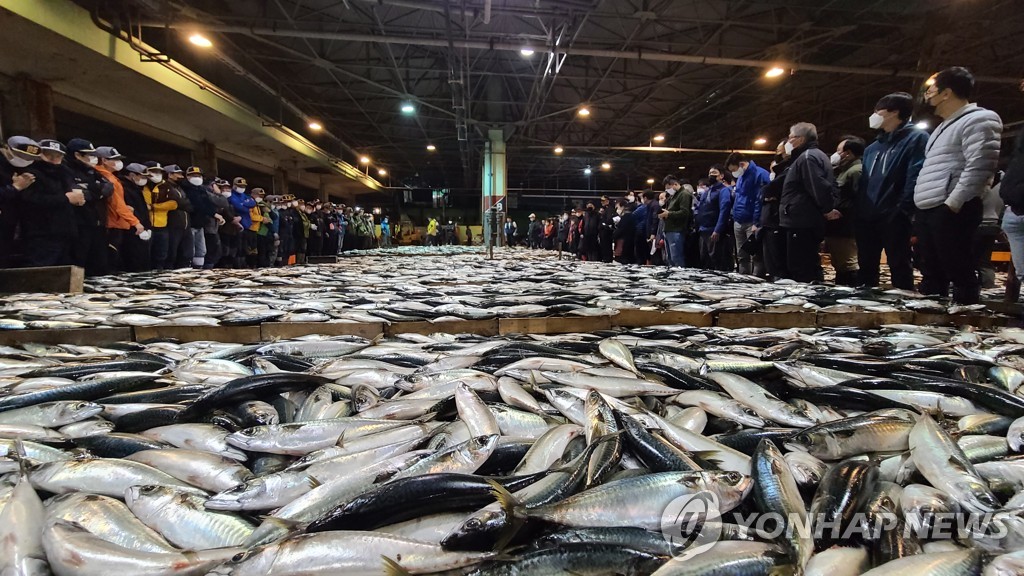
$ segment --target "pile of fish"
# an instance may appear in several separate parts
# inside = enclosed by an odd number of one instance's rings
[[[878,329],[727,329],[665,326],[604,333],[490,338],[463,334],[401,335],[389,340],[315,336],[251,345],[209,342],[1,347],[0,359],[0,574],[265,575],[346,574],[801,574],[1004,575],[1024,573],[1024,439],[1024,330],[976,331],[896,325]],[[940,521],[984,515],[973,530],[940,536]],[[753,519],[770,515],[789,525],[808,518],[810,531],[775,529]]]
[[[883,312],[912,311],[955,314],[986,309],[984,305],[958,306],[901,290],[868,290],[782,281],[771,283],[752,276],[703,270],[561,261],[542,251],[500,250],[498,259],[486,260],[471,247],[448,253],[416,252],[414,258],[401,258],[393,250],[346,258],[335,264],[249,270],[182,270],[91,278],[83,295],[25,294],[0,298],[0,330],[141,326],[237,326],[276,322],[396,322],[558,316],[610,316],[627,309],[664,310],[697,313],[766,311]]]

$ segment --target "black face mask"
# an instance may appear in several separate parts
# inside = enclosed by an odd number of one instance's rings
[[[710,184],[714,184],[718,182],[719,178],[719,176],[713,175],[708,175],[708,180]]]

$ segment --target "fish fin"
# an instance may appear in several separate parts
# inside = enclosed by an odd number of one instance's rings
[[[775,566],[768,570],[768,576],[787,576],[802,575],[804,572],[802,568],[798,568],[796,565],[790,564],[785,565]]]
[[[708,464],[712,464],[720,468],[723,463],[719,457],[719,451],[713,450],[709,450],[705,451],[697,451],[689,452],[690,456],[700,461]]]
[[[513,519],[516,515],[515,512],[517,508],[521,508],[521,505],[514,495],[507,490],[504,486],[492,479],[487,479],[487,482],[491,487],[489,491],[509,517]]]
[[[388,576],[410,576],[411,573],[394,560],[383,555],[381,555],[384,565],[384,573]]]
[[[23,477],[27,477],[29,461],[26,455],[24,444],[22,438],[15,438],[14,443],[14,453],[9,455],[18,462],[20,474]]]
[[[433,420],[437,413],[435,412],[430,412],[422,416],[411,421],[411,422],[416,423],[420,423],[420,424],[429,422]]]
[[[311,489],[317,488],[323,484],[316,478],[312,476],[307,476],[306,480]]]
[[[345,431],[342,431],[336,443],[336,446],[344,448],[344,441]]]

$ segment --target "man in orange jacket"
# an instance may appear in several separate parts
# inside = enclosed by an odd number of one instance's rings
[[[95,155],[99,157],[100,163],[94,168],[98,173],[111,182],[114,188],[113,192],[107,203],[107,237],[110,256],[109,264],[111,271],[117,272],[125,271],[121,254],[127,234],[133,229],[135,235],[141,234],[145,229],[136,216],[133,209],[125,203],[123,186],[116,174],[124,168],[123,157],[115,148],[107,146],[96,147]]]

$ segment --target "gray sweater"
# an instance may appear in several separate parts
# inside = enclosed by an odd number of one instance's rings
[[[998,163],[1002,125],[1001,119],[996,113],[972,103],[964,106],[940,124],[931,136],[927,144],[925,161],[918,178],[914,194],[914,202],[918,209],[931,209],[944,204],[958,210],[965,203],[982,195],[989,177],[994,173]]]

